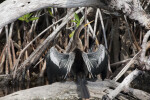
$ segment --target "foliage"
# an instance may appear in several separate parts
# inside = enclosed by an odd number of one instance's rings
[[[26,14],[23,16],[19,18],[18,19],[18,20],[27,22],[27,23],[31,21],[39,19],[39,17],[32,17],[33,13],[29,13],[27,14]]]
[[[75,30],[74,30],[69,34],[69,38],[73,37]]]
[[[74,17],[76,19],[71,21],[76,23],[76,27],[78,27],[80,24],[80,19],[78,15],[78,13],[77,15],[75,12]]]
[[[76,27],[78,27],[80,24],[80,19],[78,15],[78,13],[77,15],[75,12],[74,17],[76,19],[71,21],[76,23]],[[70,38],[73,37],[75,31],[76,30],[72,31],[69,35]]]
[[[52,17],[54,17],[50,8],[52,7],[50,7],[47,9],[49,13]]]

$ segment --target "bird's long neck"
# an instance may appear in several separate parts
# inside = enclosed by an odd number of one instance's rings
[[[90,97],[90,95],[88,89],[86,85],[86,79],[85,81],[86,73],[84,69],[84,65],[83,62],[84,62],[82,57],[83,47],[81,40],[79,37],[82,29],[84,28],[84,24],[81,24],[76,30],[73,37],[73,40],[75,47],[74,51],[76,55],[75,60],[76,63],[74,67],[73,65],[73,69],[76,69],[74,70],[77,75],[78,80],[77,78],[78,83],[77,83],[79,87],[79,91],[80,89],[82,99],[89,99]]]
[[[83,46],[81,41],[79,37],[80,34],[82,29],[84,28],[84,24],[81,24],[75,31],[73,38],[73,42],[74,42],[76,48],[81,49],[79,50],[83,51]]]

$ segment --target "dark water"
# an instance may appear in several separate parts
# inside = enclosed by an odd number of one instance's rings
[[[144,72],[144,73],[136,78],[131,84],[132,87],[138,89],[142,90],[146,92],[150,93],[150,72]]]
[[[0,97],[2,97],[6,95],[10,94],[17,91],[31,88],[44,85],[48,84],[48,81],[45,79],[39,79],[41,80],[31,81],[18,82],[7,84],[9,85],[5,85],[5,84],[0,86]]]

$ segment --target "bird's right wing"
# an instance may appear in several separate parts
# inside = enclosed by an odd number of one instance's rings
[[[108,55],[106,50],[104,46],[102,45],[101,45],[97,48],[99,49],[95,52],[87,53],[82,53],[82,56],[89,72],[94,76],[100,74],[102,75],[102,79],[104,79],[106,77],[108,65]]]
[[[49,51],[46,58],[46,65],[48,78],[49,80],[53,78],[54,77],[58,76],[62,76],[62,77],[66,78],[67,74],[70,72],[72,64],[73,64],[75,56],[73,52],[65,54],[61,53],[58,52],[55,47],[52,47]]]

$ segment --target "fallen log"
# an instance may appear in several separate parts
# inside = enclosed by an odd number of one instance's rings
[[[0,98],[0,100],[46,100],[44,99],[48,100],[59,99],[76,100],[80,99],[80,93],[78,87],[74,82],[70,81],[71,82],[61,82],[63,83],[58,82],[54,83],[55,84],[49,85],[41,86],[24,90],[19,91]],[[110,92],[120,84],[112,80],[104,80],[106,81],[102,81],[90,82],[88,80],[87,86],[89,90],[91,98],[89,99],[98,99],[102,98],[102,96]],[[118,93],[120,94],[115,98],[120,99],[122,98],[127,99],[137,99],[139,98],[134,98],[135,96],[133,95],[139,94],[144,97],[150,97],[150,94],[147,93],[143,91],[136,89],[129,88],[132,89],[134,93],[133,92],[131,96],[130,92],[129,94]]]

